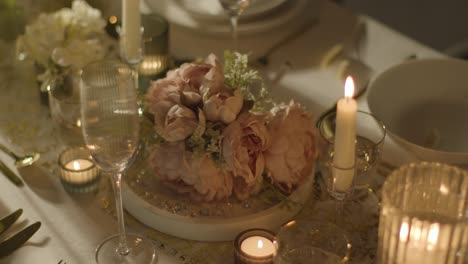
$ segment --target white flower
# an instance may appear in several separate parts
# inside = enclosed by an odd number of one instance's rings
[[[54,56],[54,61],[59,61],[66,65],[72,65],[76,60],[80,65],[84,61],[89,61],[90,53],[97,53],[97,43],[87,42],[93,39],[101,41],[104,34],[105,20],[101,18],[101,14],[99,10],[93,8],[84,1],[80,0],[74,0],[72,4],[72,8],[64,8],[54,13],[46,14],[42,14],[31,24],[26,26],[25,33],[17,39],[17,48],[19,52],[25,55],[44,67],[48,67],[53,51],[57,48],[58,50]],[[85,53],[85,58],[81,59],[76,58],[78,52]],[[106,45],[102,45],[105,51]],[[74,57],[74,59],[69,58]]]
[[[88,40],[80,39],[74,39],[66,43],[64,46],[56,47],[53,51],[51,57],[54,62],[63,67],[72,66],[76,68],[81,68],[90,62],[96,60],[102,59],[107,53],[107,49],[99,39],[92,39]]]

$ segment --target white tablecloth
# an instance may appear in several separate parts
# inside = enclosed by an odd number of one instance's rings
[[[94,250],[99,241],[107,236],[117,232],[116,222],[107,209],[102,208],[103,204],[99,195],[71,195],[63,189],[56,173],[49,170],[54,167],[60,146],[53,134],[47,108],[39,104],[34,77],[31,66],[14,63],[11,44],[0,43],[0,54],[3,54],[0,65],[0,142],[6,144],[19,152],[35,150],[42,152],[43,158],[36,166],[19,171],[26,184],[23,188],[14,187],[5,177],[0,177],[0,217],[22,207],[24,211],[19,223],[23,225],[37,221],[41,221],[43,225],[37,233],[21,248],[8,257],[0,260],[1,263],[58,263],[62,258],[68,263],[93,263]],[[343,94],[343,87],[335,68],[323,69],[318,65],[324,52],[337,43],[345,43],[349,40],[356,17],[348,11],[324,0],[320,13],[320,23],[273,54],[268,70],[274,70],[286,60],[292,64],[292,68],[275,88],[280,95],[293,98],[301,102],[317,115],[332,105]],[[408,56],[415,53],[419,58],[443,56],[437,52],[398,33],[370,18],[364,17],[368,30],[366,44],[361,59],[375,71],[374,76],[388,68],[403,61]],[[229,37],[222,38],[206,36],[201,37],[189,31],[183,31],[174,26],[171,30],[171,49],[178,57],[205,56],[210,52],[221,53],[222,49],[228,45]],[[288,25],[270,32],[241,38],[241,49],[252,49],[254,57],[286,34]],[[396,165],[413,160],[412,156],[394,144],[391,139],[387,138],[383,155],[385,160]],[[166,255],[161,248],[160,263],[180,263],[182,259]],[[2,153],[0,159],[16,171],[10,158]],[[364,97],[359,103],[359,109],[368,110]]]

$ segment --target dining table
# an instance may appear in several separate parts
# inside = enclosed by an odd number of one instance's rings
[[[50,115],[48,106],[40,103],[36,76],[32,62],[17,60],[14,40],[0,39],[0,143],[19,153],[39,152],[41,156],[39,161],[28,167],[15,168],[13,158],[0,151],[0,159],[24,181],[24,187],[14,186],[7,178],[0,175],[0,218],[19,208],[23,208],[23,214],[12,229],[17,230],[39,220],[43,226],[21,247],[5,258],[0,259],[0,263],[84,263],[93,263],[96,246],[101,240],[117,232],[118,227],[111,197],[111,186],[106,177],[101,177],[99,191],[81,194],[66,192],[60,180],[57,160],[60,152],[64,149]],[[368,87],[372,90],[372,80],[381,73],[393,66],[402,63],[410,57],[425,58],[445,57],[445,55],[399,32],[369,16],[355,13],[331,1],[322,0],[317,4],[306,6],[300,15],[264,32],[246,32],[239,35],[239,50],[248,51],[253,61],[301,25],[308,18],[307,14],[317,13],[317,22],[305,31],[276,48],[269,56],[267,65],[254,65],[267,80],[273,95],[284,101],[294,99],[306,107],[316,118],[335,104],[338,99],[343,96],[343,81],[341,69],[335,65],[324,65],[323,60],[333,47],[339,45],[346,51],[352,50],[355,43],[356,25],[361,22],[365,27],[365,33],[360,36],[358,56],[349,52],[353,59],[371,69],[367,76],[356,76],[357,82],[369,83]],[[180,239],[149,228],[127,213],[125,218],[128,231],[145,235],[153,241],[159,256],[159,263],[234,263],[232,242],[203,242]],[[171,22],[169,35],[170,53],[174,58],[190,58],[205,57],[210,53],[222,55],[223,50],[233,46],[229,33],[218,35],[186,28]],[[395,167],[416,160],[414,156],[395,142],[390,135],[386,137],[381,160]],[[365,94],[358,99],[358,110],[369,111]],[[351,259],[351,263],[374,263],[375,259],[370,257],[363,260]],[[279,78],[274,78],[285,62],[289,69]],[[149,7],[142,3],[141,12],[153,12]]]

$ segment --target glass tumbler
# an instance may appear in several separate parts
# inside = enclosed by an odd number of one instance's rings
[[[345,232],[336,226],[329,223],[316,221],[296,220],[288,223],[282,226],[275,239],[277,247],[277,253],[274,259],[274,264],[329,264],[348,263],[351,252],[351,245]]]
[[[468,172],[455,167],[439,163],[420,162],[402,166],[391,174],[384,184],[382,192],[382,203],[379,230],[378,263],[384,264],[388,263],[407,264],[411,263],[442,264],[468,263]]]

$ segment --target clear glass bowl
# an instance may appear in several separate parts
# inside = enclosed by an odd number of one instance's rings
[[[278,248],[274,263],[277,264],[285,264],[289,263],[300,264],[326,264],[347,263],[349,259],[351,251],[351,245],[345,232],[336,226],[326,222],[298,220],[289,222],[282,227],[275,238],[275,242]]]
[[[431,264],[468,263],[468,172],[446,164],[422,162],[406,165],[393,172],[385,182],[382,193],[382,207],[380,216],[378,262],[382,264],[389,263],[422,263]]]

